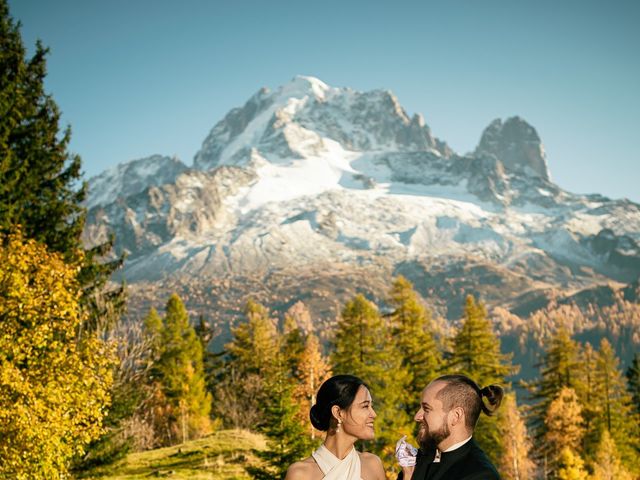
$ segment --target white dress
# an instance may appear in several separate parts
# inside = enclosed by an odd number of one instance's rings
[[[361,480],[361,467],[360,458],[355,448],[352,448],[351,452],[341,461],[322,444],[312,455],[324,475],[323,479],[330,480]]]

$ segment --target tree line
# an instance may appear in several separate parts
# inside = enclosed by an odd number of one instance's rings
[[[412,419],[419,406],[420,393],[430,380],[443,373],[464,373],[483,385],[499,383],[507,387],[506,401],[495,417],[482,417],[475,436],[506,479],[635,478],[639,473],[640,423],[640,358],[638,354],[624,376],[611,344],[604,338],[597,348],[575,341],[563,326],[550,333],[541,357],[538,379],[523,385],[510,383],[519,369],[511,363],[511,353],[505,355],[483,304],[470,295],[466,301],[464,316],[448,338],[434,335],[434,320],[409,281],[400,276],[393,281],[382,309],[361,294],[346,302],[327,345],[322,345],[299,306],[278,320],[261,304],[249,300],[243,316],[231,330],[231,337],[222,352],[208,352],[206,347],[213,337],[203,318],[191,324],[177,295],[168,301],[164,320],[153,309],[144,320],[144,336],[156,352],[145,381],[136,383],[154,400],[141,402],[135,423],[143,431],[153,431],[152,441],[142,448],[178,443],[206,433],[212,428],[241,428],[263,433],[268,439],[268,449],[255,453],[264,460],[261,467],[248,467],[253,478],[279,478],[291,463],[309,455],[323,438],[311,427],[308,412],[320,383],[333,374],[350,373],[365,379],[372,393],[376,412],[376,439],[360,446],[381,455],[390,473],[394,469],[393,446],[402,435],[413,435],[416,426]],[[135,430],[127,430],[135,438]]]

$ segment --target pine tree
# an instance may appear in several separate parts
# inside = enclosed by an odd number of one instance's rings
[[[268,400],[265,381],[269,377],[273,362],[280,351],[281,343],[275,327],[275,323],[270,317],[268,309],[250,299],[245,308],[245,316],[242,322],[231,330],[232,338],[225,346],[225,356],[214,394],[217,406],[216,412],[227,425],[237,428],[261,428],[264,421],[263,411]]]
[[[588,341],[579,354],[580,368],[582,375],[580,381],[575,381],[575,389],[582,406],[585,432],[582,448],[583,452],[589,452],[595,449],[600,437],[600,431],[594,426],[594,422],[597,422],[597,417],[601,415],[601,407],[595,399],[596,393],[596,365],[597,353]]]
[[[478,383],[480,387],[495,383],[505,385],[507,376],[513,374],[517,371],[511,364],[511,356],[500,353],[500,341],[494,333],[483,303],[477,303],[471,295],[467,297],[464,312],[465,316],[458,330],[453,339],[453,351],[446,364],[447,373],[460,373],[468,376]],[[504,449],[503,439],[500,435],[495,417],[480,416],[474,435],[479,444],[483,447],[494,463],[498,463]]]
[[[249,467],[248,470],[254,479],[270,480],[276,478],[284,478],[289,465],[311,455],[313,444],[299,420],[299,405],[294,401],[293,394],[295,388],[288,363],[281,352],[272,359],[269,377],[265,379],[265,397],[264,420],[261,432],[267,436],[267,449],[253,452],[266,463],[261,467]]]
[[[632,397],[633,404],[635,407],[636,413],[640,414],[640,353],[636,352],[631,363],[626,372],[626,376],[628,385],[628,389]]]
[[[148,340],[152,351],[151,354],[152,358],[158,360],[161,354],[163,346],[162,343],[162,338],[163,324],[162,319],[155,308],[152,307],[143,320],[144,333]]]
[[[161,387],[170,408],[170,414],[166,420],[169,427],[170,437],[166,439],[169,444],[198,437],[209,431],[210,423],[211,395],[206,391],[203,364],[203,350],[194,329],[189,323],[189,318],[183,303],[177,295],[173,294],[167,302],[166,312],[161,333],[162,347],[156,370]]]
[[[596,385],[593,403],[600,407],[600,414],[595,417],[591,429],[602,434],[608,431],[616,445],[624,466],[632,472],[640,472],[640,462],[637,454],[640,443],[640,433],[638,429],[638,419],[632,405],[631,395],[628,393],[622,373],[619,368],[619,362],[608,340],[604,338],[601,341],[596,361],[595,378]],[[592,454],[596,452],[588,452]]]
[[[421,392],[431,380],[435,378],[442,361],[441,354],[432,334],[433,328],[430,314],[420,301],[410,282],[402,276],[398,276],[395,280],[391,289],[389,303],[395,309],[389,318],[392,326],[392,334],[396,342],[398,350],[402,356],[402,364],[407,370],[411,378],[408,391],[408,399],[406,411],[409,416],[413,416],[420,406],[420,400]]]
[[[569,388],[575,392],[584,392],[584,374],[581,367],[581,350],[579,344],[573,340],[566,328],[559,328],[548,341],[548,346],[545,351],[540,366],[540,378],[530,385],[528,385],[532,398],[535,402],[531,409],[531,423],[536,440],[534,445],[538,460],[543,463],[546,453],[544,439],[548,427],[544,422],[550,405],[558,396],[563,388]],[[581,410],[584,406],[581,401]]]
[[[263,306],[249,299],[245,309],[246,322],[242,322],[236,327],[232,329],[232,341],[224,347],[231,360],[238,368],[247,373],[255,373],[259,375],[265,373],[279,349],[275,324],[270,318],[268,310]]]
[[[300,363],[302,354],[305,348],[305,336],[296,323],[293,317],[289,315],[285,315],[282,334],[283,338],[282,343],[283,355],[292,375],[296,376],[298,367]]]
[[[335,333],[335,346],[331,358],[332,367],[334,374],[350,374],[358,376],[368,384],[374,403],[374,408],[378,416],[376,420],[376,437],[372,450],[381,455],[390,465],[394,452],[393,447],[400,436],[411,433],[411,422],[405,412],[407,400],[406,395],[409,377],[406,369],[402,367],[400,354],[391,338],[389,329],[383,321],[376,307],[362,295],[359,295],[345,305]]]
[[[497,413],[497,423],[500,436],[503,440],[503,450],[498,467],[502,478],[506,480],[525,480],[533,477],[534,465],[530,458],[531,444],[523,418],[518,409],[515,394],[507,394],[504,399],[503,403]]]
[[[463,321],[453,339],[453,352],[446,365],[448,371],[467,375],[482,386],[494,383],[505,384],[505,378],[517,371],[511,364],[512,354],[502,354],[500,350],[500,342],[494,332],[483,303],[476,303],[474,296],[469,295],[466,300]]]
[[[0,119],[0,232],[8,232],[20,224],[24,238],[33,238],[46,245],[50,251],[62,254],[65,261],[83,267],[77,277],[82,287],[83,295],[82,305],[90,311],[79,328],[94,330],[110,326],[118,319],[124,307],[124,288],[106,290],[105,285],[111,274],[122,263],[122,257],[108,264],[99,261],[111,248],[111,241],[84,252],[81,237],[85,220],[85,209],[82,203],[86,196],[86,183],[76,188],[81,179],[81,158],[68,152],[71,130],[60,131],[60,112],[52,97],[44,91],[47,49],[38,41],[33,57],[27,60],[18,25],[10,18],[6,0],[0,0]]]
[[[109,407],[114,359],[111,350],[97,335],[87,335],[78,340],[76,333],[84,314],[78,303],[80,288],[76,279],[77,269],[65,263],[59,254],[49,252],[45,246],[23,238],[19,232],[8,236],[0,235],[0,478],[37,479],[65,478],[72,457],[83,453],[88,443],[100,437],[105,410]]]

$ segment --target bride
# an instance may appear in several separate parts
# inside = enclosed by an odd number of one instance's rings
[[[357,440],[370,440],[374,438],[374,421],[376,414],[373,409],[371,394],[363,381],[353,375],[337,375],[324,382],[318,391],[316,404],[310,409],[310,419],[316,429],[327,432],[324,442],[309,458],[293,464],[288,469],[285,480],[385,480],[385,474],[381,460],[376,455],[356,451],[354,444]]]

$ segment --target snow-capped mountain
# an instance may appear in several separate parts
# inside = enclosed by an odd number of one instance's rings
[[[212,128],[189,169],[175,159],[156,156],[121,165],[91,180],[86,238],[89,244],[103,241],[111,231],[116,235],[116,250],[129,252],[122,274],[145,301],[151,301],[149,287],[184,291],[189,303],[231,311],[249,294],[285,304],[303,298],[322,307],[326,299],[343,297],[356,290],[381,296],[392,275],[401,273],[410,278],[424,295],[450,303],[470,292],[481,292],[487,302],[515,304],[520,296],[553,287],[568,292],[607,282],[632,282],[640,273],[640,205],[624,200],[611,200],[598,195],[575,195],[552,183],[542,142],[534,128],[518,117],[490,123],[473,154],[459,155],[432,134],[421,115],[408,116],[392,92],[379,90],[365,92],[329,87],[318,79],[300,76],[274,91],[262,88],[241,107],[232,110]],[[450,317],[459,311],[449,304]],[[334,303],[324,309],[336,312]]]

